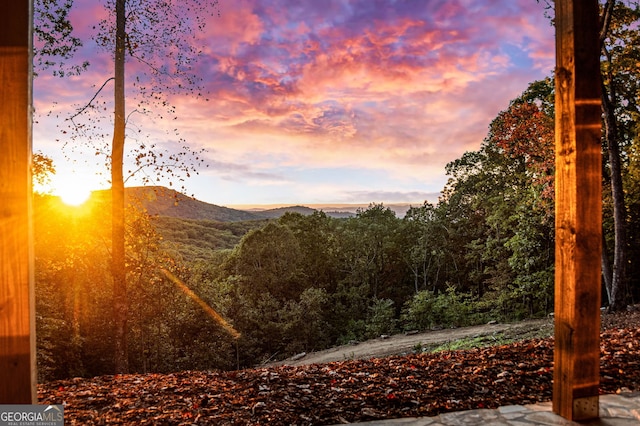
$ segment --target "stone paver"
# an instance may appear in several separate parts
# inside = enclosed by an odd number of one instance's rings
[[[494,410],[482,409],[449,413],[445,413],[434,417],[412,418],[373,421],[360,423],[369,426],[453,426],[476,425],[509,426],[571,426],[575,425],[590,426],[615,426],[640,425],[640,392],[630,393],[631,392],[614,395],[601,395],[599,399],[600,405],[600,418],[590,421],[577,423],[569,421],[553,413],[551,402],[523,406],[519,405],[505,406]]]

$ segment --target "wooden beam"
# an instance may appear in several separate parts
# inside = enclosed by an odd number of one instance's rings
[[[553,411],[570,420],[583,420],[599,417],[599,346],[600,320],[602,203],[601,158],[601,96],[598,27],[598,0],[555,0],[556,37],[556,181],[555,312],[555,334]]]
[[[33,246],[31,240],[31,88],[31,0],[0,1],[0,207],[0,404],[31,404],[36,402],[35,323],[33,273]]]

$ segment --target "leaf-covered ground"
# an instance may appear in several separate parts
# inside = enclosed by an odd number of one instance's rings
[[[469,350],[317,364],[295,367],[278,367],[228,372],[189,371],[169,374],[124,375],[58,381],[39,385],[39,403],[64,404],[66,424],[153,424],[322,425],[390,418],[436,415],[443,412],[533,403],[552,399],[553,339],[539,339],[519,342],[514,344]],[[640,390],[640,312],[629,312],[623,314],[603,316],[603,332],[601,336],[601,393],[614,393],[624,390]]]

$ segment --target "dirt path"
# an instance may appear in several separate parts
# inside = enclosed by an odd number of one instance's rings
[[[499,323],[423,332],[415,334],[401,334],[333,348],[307,354],[301,354],[286,360],[267,364],[266,366],[272,366],[283,365],[296,366],[308,364],[323,363],[353,359],[363,359],[405,354],[420,350],[429,350],[450,342],[470,338],[483,338],[487,343],[491,341],[507,343],[513,341],[536,337],[547,337],[553,335],[553,319],[541,319],[539,320],[529,320],[521,322],[504,324]]]

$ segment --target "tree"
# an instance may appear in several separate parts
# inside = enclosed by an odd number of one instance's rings
[[[637,75],[637,62],[640,56],[637,44],[639,40],[637,23],[640,18],[640,10],[637,5],[632,8],[619,1],[607,0],[602,9],[600,37],[603,81],[602,85],[603,133],[603,143],[607,151],[613,215],[613,267],[608,268],[606,252],[606,244],[603,248],[603,263],[604,279],[609,299],[609,309],[613,311],[626,309],[626,273],[628,253],[627,230],[627,211],[623,181],[624,155],[622,151],[630,145],[634,137],[638,110],[636,94],[640,85]]]
[[[413,274],[414,292],[417,293],[422,289],[426,289],[429,281],[429,272],[436,254],[435,248],[442,245],[436,243],[435,238],[436,234],[432,226],[435,221],[435,207],[431,204],[425,201],[421,207],[411,207],[405,215],[402,221],[402,227],[397,236],[401,239],[397,242],[403,249],[403,258]],[[436,273],[432,283],[436,286],[438,273]],[[436,268],[439,272],[439,263]]]
[[[114,367],[116,373],[128,373],[127,327],[128,313],[125,259],[125,216],[123,167],[125,136],[125,50],[126,0],[116,0],[115,7],[116,18],[114,76],[114,125],[111,156],[112,247],[113,304],[115,325],[115,340]]]
[[[110,16],[98,24],[95,39],[97,44],[113,54],[114,73],[100,88],[88,104],[82,107],[70,118],[69,122],[76,135],[88,140],[98,154],[104,154],[105,161],[110,168],[112,215],[112,260],[114,320],[116,324],[115,369],[119,374],[128,371],[127,337],[127,289],[125,265],[124,186],[127,179],[138,172],[145,173],[144,182],[152,181],[153,177],[162,174],[181,179],[180,174],[189,175],[197,170],[194,163],[203,161],[198,152],[192,152],[184,144],[180,153],[165,153],[155,151],[155,144],[148,145],[136,138],[137,144],[132,150],[130,169],[125,173],[125,141],[127,137],[127,125],[131,123],[133,113],[149,116],[154,107],[162,109],[157,115],[161,120],[166,113],[175,114],[175,109],[167,100],[166,92],[182,92],[197,96],[201,95],[200,82],[193,70],[193,66],[200,53],[196,36],[203,29],[217,2],[213,1],[202,3],[196,0],[178,2],[130,0],[112,0],[105,3]],[[147,72],[138,73],[129,86],[137,91],[137,106],[128,113],[125,104],[125,90],[127,86],[125,68],[128,59],[135,60],[146,68]],[[91,122],[100,120],[102,111],[112,108],[114,112],[112,140],[110,150],[104,147],[101,127]],[[113,82],[114,89],[112,102],[98,97],[109,82]],[[88,123],[81,120],[82,115],[88,116]],[[150,174],[145,168],[152,168]]]
[[[72,63],[72,57],[82,45],[81,40],[73,35],[73,27],[68,17],[73,5],[73,0],[34,0],[34,61],[35,73],[51,69],[54,76],[64,77],[68,75],[78,75],[89,66],[89,61],[84,61],[80,64]]]
[[[626,150],[637,135],[637,117],[638,111],[637,92],[639,88],[637,73],[637,64],[640,57],[638,46],[639,39],[638,22],[640,18],[640,8],[637,1],[606,0],[600,7],[600,23],[599,36],[601,55],[603,128],[602,142],[606,161],[604,175],[610,187],[610,195],[604,194],[605,200],[611,203],[613,235],[613,266],[609,262],[607,238],[603,239],[602,262],[603,276],[611,311],[621,310],[626,307],[626,284],[628,280],[626,270],[629,264],[627,229],[628,224],[624,182],[625,165],[628,159]],[[551,10],[553,1],[547,0],[547,8]]]
[[[355,220],[352,220],[359,244],[358,246],[360,269],[358,278],[369,286],[373,299],[388,298],[394,287],[391,283],[398,285],[398,279],[404,271],[400,266],[399,255],[394,244],[400,222],[394,211],[382,204],[373,203],[366,209],[358,209]]]
[[[547,312],[551,307],[551,301],[553,278],[554,170],[555,166],[554,143],[554,85],[552,79],[547,79],[532,83],[522,96],[513,101],[508,109],[500,113],[490,126],[489,140],[501,150],[502,154],[518,164],[523,175],[520,182],[520,189],[515,193],[516,201],[505,215],[513,232],[504,244],[510,252],[509,265],[513,271],[518,271],[511,285],[513,295],[521,298],[521,303],[529,315]]]
[[[403,259],[411,271],[413,278],[413,285],[415,294],[426,289],[435,292],[445,289],[445,280],[451,277],[448,273],[450,267],[455,270],[456,261],[455,257],[457,252],[455,245],[450,242],[452,224],[445,221],[443,217],[444,210],[443,205],[437,206],[425,201],[421,207],[411,207],[407,212],[402,220],[402,226],[398,234],[399,239],[397,243],[403,254]]]
[[[553,170],[554,166],[553,109],[552,105],[553,83],[550,78],[534,83],[492,121],[488,134],[479,151],[466,153],[459,159],[447,165],[447,173],[451,176],[437,210],[443,211],[449,238],[457,239],[449,249],[457,254],[457,264],[462,273],[448,276],[451,283],[458,284],[458,291],[467,291],[489,300],[490,308],[502,315],[532,315],[549,308],[551,295],[553,224]]]
[[[32,175],[34,184],[36,184],[40,186],[44,186],[50,183],[51,175],[55,174],[55,167],[51,158],[45,155],[40,152],[35,152],[37,153],[33,153],[32,160]]]
[[[252,300],[257,301],[266,294],[273,296],[277,301],[283,303],[288,300],[297,299],[304,289],[304,284],[308,278],[302,267],[303,258],[299,243],[291,229],[286,226],[274,223],[268,223],[264,228],[249,232],[242,240],[236,249],[235,274],[242,276],[247,286],[243,289]]]
[[[335,285],[338,272],[338,262],[337,258],[338,248],[338,242],[335,235],[335,227],[336,221],[321,211],[317,211],[307,216],[297,213],[286,212],[277,222],[290,229],[295,237],[302,254],[301,258],[301,268],[304,272],[308,287],[324,288],[331,292],[335,291]]]

